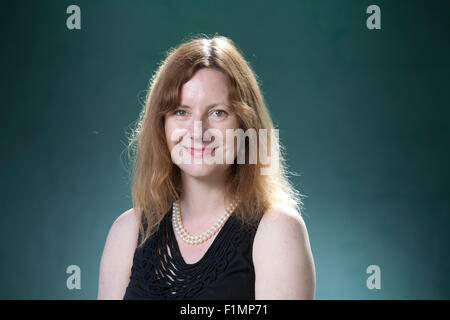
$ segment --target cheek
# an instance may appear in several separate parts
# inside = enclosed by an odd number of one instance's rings
[[[166,139],[169,150],[172,150],[172,148],[186,138],[187,130],[186,128],[179,124],[176,120],[168,118],[165,122],[164,126]]]
[[[237,141],[233,141],[231,138],[229,142],[227,139],[227,130],[231,130],[230,133],[233,133],[233,131],[240,128],[240,127],[239,123],[237,119],[233,119],[233,120],[226,123],[215,128],[220,131],[222,135],[222,139],[221,143],[225,148],[230,149],[232,149],[230,147],[234,144],[232,143],[237,144],[239,139],[234,139]]]
[[[233,114],[229,117],[227,125],[229,128],[236,129],[240,128],[240,121],[238,117],[235,113],[231,113]]]

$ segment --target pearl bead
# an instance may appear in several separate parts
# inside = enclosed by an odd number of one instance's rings
[[[208,230],[200,234],[196,235],[190,235],[184,227],[182,221],[180,203],[177,201],[173,203],[173,216],[172,221],[174,228],[176,232],[181,238],[185,242],[192,245],[200,244],[211,238],[224,224],[229,217],[235,209],[237,205],[237,201],[232,202],[230,205],[225,207],[225,213],[220,217],[216,223],[211,226]]]

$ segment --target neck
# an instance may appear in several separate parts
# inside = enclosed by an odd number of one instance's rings
[[[213,218],[218,218],[223,215],[229,200],[226,196],[225,182],[226,176],[224,171],[211,176],[198,178],[182,174],[182,192],[180,204],[182,211],[183,219],[187,220],[204,221]]]

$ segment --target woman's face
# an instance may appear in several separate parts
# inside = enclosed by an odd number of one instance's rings
[[[226,129],[239,129],[239,121],[229,105],[227,75],[217,69],[203,68],[196,72],[192,78],[181,87],[181,103],[174,112],[165,116],[165,132],[169,150],[175,163],[185,174],[195,177],[204,177],[225,169],[230,165],[229,159],[235,159],[236,149],[231,144],[227,146]],[[219,159],[222,161],[213,161]]]

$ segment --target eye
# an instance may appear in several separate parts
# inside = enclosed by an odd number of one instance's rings
[[[178,109],[174,111],[174,115],[183,117],[184,116],[187,114],[186,110],[180,109]]]
[[[215,109],[217,110],[213,110],[212,113],[215,116],[219,118],[222,118],[228,115],[228,114],[225,110],[219,109]]]

